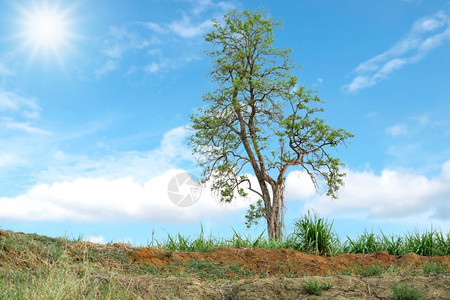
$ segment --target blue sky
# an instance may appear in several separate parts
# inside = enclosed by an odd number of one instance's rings
[[[202,105],[202,94],[215,88],[206,75],[213,65],[204,52],[208,47],[202,36],[211,29],[211,18],[218,18],[231,9],[258,9],[264,7],[270,15],[283,22],[283,27],[275,32],[276,46],[291,48],[294,61],[303,68],[294,71],[301,83],[318,91],[325,104],[324,118],[333,126],[343,128],[356,135],[348,147],[339,149],[337,154],[346,164],[346,184],[336,201],[316,193],[304,175],[294,168],[287,178],[287,230],[292,229],[292,222],[310,208],[334,222],[334,228],[341,236],[362,234],[364,229],[398,234],[435,227],[450,231],[450,10],[450,1],[391,0],[377,1],[238,1],[182,0],[89,1],[0,1],[0,228],[56,236],[79,237],[98,242],[129,241],[137,245],[145,245],[154,236],[163,240],[167,233],[198,234],[201,223],[206,232],[230,238],[233,228],[245,235],[257,235],[265,226],[246,231],[244,224],[246,208],[254,199],[241,199],[230,206],[221,206],[206,188],[197,203],[190,207],[178,207],[169,200],[167,189],[169,181],[180,172],[200,173],[185,142],[189,115]]]

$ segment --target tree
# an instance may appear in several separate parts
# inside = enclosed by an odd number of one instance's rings
[[[206,41],[212,44],[213,50],[206,52],[213,60],[213,69],[209,74],[213,82],[217,84],[217,89],[203,95],[204,106],[191,116],[191,128],[193,132],[189,139],[189,143],[203,170],[202,181],[212,181],[212,189],[220,195],[221,202],[229,203],[238,195],[246,197],[249,192],[256,193],[260,198],[256,205],[252,205],[247,215],[248,225],[256,223],[258,218],[266,219],[269,238],[281,239],[282,235],[284,204],[284,186],[287,170],[291,167],[297,166],[307,172],[317,189],[322,186],[326,186],[328,195],[337,199],[337,191],[342,186],[345,173],[341,173],[340,169],[343,165],[338,158],[332,158],[330,150],[346,142],[352,135],[344,130],[332,128],[315,115],[323,111],[319,104],[323,101],[314,92],[297,83],[297,77],[289,73],[295,67],[289,55],[291,50],[274,47],[273,30],[281,24],[262,12],[233,10],[225,15],[223,23],[213,19],[214,29],[205,36]],[[247,174],[250,169],[257,179],[257,186],[251,182]]]

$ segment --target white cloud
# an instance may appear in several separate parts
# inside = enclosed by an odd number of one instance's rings
[[[379,115],[378,112],[372,111],[370,112],[368,112],[365,116],[365,118],[374,118],[378,116]]]
[[[382,79],[387,78],[388,75],[397,69],[401,68],[406,62],[405,60],[397,58],[396,58],[387,62],[381,67],[376,75],[375,79],[382,78]]]
[[[24,162],[21,158],[16,155],[12,154],[0,154],[0,168],[6,168],[14,166],[21,164],[25,163]]]
[[[391,127],[387,128],[386,127],[386,132],[392,136],[395,137],[395,136],[404,135],[408,133],[408,131],[406,125],[402,124],[397,124]]]
[[[108,74],[118,69],[119,69],[119,65],[120,65],[118,60],[114,60],[110,59],[111,60],[108,60],[100,67],[94,71],[94,73],[96,77],[100,77],[104,75]]]
[[[413,24],[413,29],[412,27],[413,32],[419,32],[417,33],[424,32],[433,31],[443,26],[447,23],[448,23],[448,16],[442,11],[439,12],[433,16],[428,16],[420,19]]]
[[[140,22],[136,23],[139,24],[143,25],[149,29],[157,33],[162,34],[167,32],[165,28],[164,28],[160,25],[156,23],[152,22]]]
[[[386,153],[388,155],[392,156],[396,158],[398,162],[406,163],[411,160],[411,156],[413,155],[417,155],[421,149],[421,145],[418,143],[409,143],[411,144],[406,144],[392,145],[387,148]]]
[[[367,77],[363,76],[356,76],[353,80],[349,85],[345,87],[347,90],[352,92],[355,91],[369,87],[370,87],[376,84],[376,81],[372,78]]]
[[[127,71],[126,75],[132,75],[136,70],[140,70],[148,74],[155,74],[167,70],[172,70],[180,67],[189,62],[197,59],[198,45],[198,38],[212,27],[212,23],[211,18],[219,18],[225,12],[235,7],[233,3],[224,1],[216,2],[209,0],[186,0],[185,2],[190,6],[186,9],[180,9],[181,16],[169,21],[162,23],[157,23],[150,20],[144,21],[132,22],[122,26],[115,26],[111,27],[107,38],[104,39],[100,52],[107,59],[94,72],[95,77],[100,77],[115,71],[119,69],[122,61],[133,55],[142,55],[146,56],[158,54],[161,60],[148,62],[143,66],[135,66],[132,72]],[[154,45],[162,46],[155,52],[149,48]],[[191,40],[195,42],[187,44],[185,40]],[[183,50],[177,53],[173,53],[175,49]],[[167,52],[170,52],[171,58],[167,57]],[[126,69],[130,70],[129,66],[125,66]]]
[[[31,134],[46,135],[50,134],[50,132],[30,125],[29,122],[7,122],[4,124],[7,129],[10,129],[20,131]]]
[[[86,241],[93,243],[100,244],[105,244],[105,240],[103,236],[97,235],[93,235],[95,236],[91,236],[86,239]]]
[[[339,193],[339,199],[332,201],[328,197],[320,196],[312,198],[305,203],[304,210],[313,209],[321,214],[330,215],[346,214],[358,218],[394,219],[399,220],[425,214],[431,219],[450,220],[450,210],[447,209],[450,201],[450,160],[442,165],[441,173],[432,178],[406,171],[398,171],[386,169],[379,175],[369,172],[359,172],[348,170],[345,185]]]
[[[193,2],[194,6],[195,5],[193,9],[193,13],[196,15],[198,15],[206,10],[212,5],[215,4],[210,0],[198,0]]]
[[[112,180],[122,178],[126,175],[135,181],[144,184],[149,178],[161,175],[165,170],[177,168],[180,163],[193,163],[194,159],[191,155],[191,150],[186,146],[185,142],[188,131],[182,126],[166,132],[163,136],[159,147],[150,151],[144,151],[140,152],[134,151],[127,152],[114,156],[106,156],[101,159],[94,159],[83,156],[75,156],[65,153],[62,155],[56,150],[52,156],[56,156],[60,159],[52,161],[52,165],[38,175],[38,181],[50,183],[52,182],[71,181],[75,178],[101,178]],[[76,135],[67,137],[70,139],[76,138]]]
[[[213,24],[211,20],[211,15],[206,18],[201,17],[203,13],[208,12],[212,13],[212,18],[220,18],[225,12],[235,8],[234,3],[225,1],[216,2],[209,0],[187,0],[191,5],[191,9],[188,11],[182,11],[182,18],[163,25],[159,25],[154,23],[150,23],[150,28],[155,31],[163,33],[170,32],[174,33],[184,38],[191,39],[200,36],[208,30],[211,29]]]
[[[171,202],[168,195],[168,184],[174,176],[184,171],[178,167],[182,163],[193,160],[191,153],[184,143],[187,132],[184,127],[178,127],[164,134],[160,147],[147,153],[130,152],[116,157],[110,157],[97,161],[85,158],[73,157],[57,149],[53,151],[53,167],[37,176],[37,183],[26,192],[16,196],[0,198],[0,220],[24,220],[82,221],[129,220],[170,223],[197,222],[216,218],[247,209],[249,204],[257,199],[252,193],[249,200],[239,200],[228,206],[221,205],[206,186],[198,203],[191,207],[184,208],[178,207]],[[450,196],[450,160],[442,165],[442,173],[433,177],[427,177],[410,171],[384,170],[379,175],[369,171],[362,172],[347,170],[346,185],[340,193],[340,199],[332,201],[329,197],[317,196],[313,186],[306,173],[299,171],[292,171],[287,175],[285,197],[287,201],[305,201],[304,210],[313,209],[322,214],[352,214],[356,218],[400,219],[413,217],[424,212],[428,218],[445,220],[450,218],[449,202]],[[10,154],[6,153],[0,156],[0,167],[6,167],[13,163],[21,163],[20,159]]]
[[[314,185],[309,176],[306,172],[302,171],[293,171],[288,174],[286,180],[285,186],[286,188],[285,193],[285,197],[287,201],[297,200],[295,201],[301,200],[305,200],[315,194],[316,192]]]
[[[3,114],[0,118],[0,137],[5,138],[11,132],[15,132],[20,131],[28,134],[41,135],[49,134],[49,132],[32,125],[32,122],[40,118],[41,107],[37,103],[37,99],[33,97],[24,97],[12,92],[6,91],[0,87],[0,112]]]
[[[355,92],[373,86],[383,80],[388,79],[392,73],[408,64],[415,63],[423,58],[433,49],[450,40],[450,15],[444,11],[440,11],[434,15],[425,17],[418,20],[413,24],[409,33],[392,47],[384,52],[360,64],[354,71],[356,75],[352,81],[342,88],[348,92]]]
[[[14,75],[14,72],[8,68],[5,64],[0,61],[0,76],[3,77],[10,76]]]
[[[20,219],[93,220],[97,214],[104,219],[115,219],[116,213],[118,219],[132,217],[134,213],[127,213],[126,207],[114,206],[114,202],[123,202],[125,206],[130,202],[137,206],[152,199],[148,196],[144,199],[145,194],[149,194],[165,186],[160,184],[152,185],[156,178],[163,176],[165,171],[176,169],[178,164],[193,165],[191,151],[185,146],[186,129],[181,126],[165,133],[161,141],[160,147],[147,152],[127,152],[114,156],[107,156],[97,160],[81,156],[74,156],[57,149],[52,149],[48,154],[50,159],[44,170],[39,173],[30,174],[32,182],[38,182],[28,192],[13,197],[0,199],[1,214],[0,219],[5,218],[11,212],[11,218]],[[2,170],[28,162],[9,152],[0,153],[0,165]],[[86,204],[80,199],[88,199],[91,203]],[[82,207],[72,207],[79,201]],[[22,205],[28,208],[20,213]],[[164,190],[160,190],[157,195],[163,194]],[[166,212],[170,210],[166,207]]]
[[[218,10],[227,11],[232,9],[236,7],[235,6],[234,3],[227,1],[222,1],[216,2],[209,0],[187,0],[192,6],[191,10],[193,14],[197,16],[206,11],[211,10]]]
[[[45,184],[36,185],[26,193],[16,197],[0,198],[0,220],[29,221],[74,221],[81,222],[130,220],[157,223],[182,223],[212,220],[247,209],[249,204],[257,200],[253,194],[249,199],[239,199],[231,205],[222,205],[210,191],[210,186],[206,185],[198,202],[190,207],[179,207],[172,203],[168,194],[168,183],[177,175],[185,171],[181,169],[171,169],[142,183],[130,177],[123,177],[115,179],[95,178],[82,178]],[[372,218],[382,220],[410,220],[419,215],[426,215],[429,220],[444,221],[450,218],[449,202],[450,196],[450,160],[443,164],[441,173],[432,178],[406,171],[383,170],[379,175],[369,171],[362,172],[347,170],[346,184],[340,192],[340,198],[334,201],[325,196],[317,196],[309,177],[304,172],[294,171],[288,175],[286,185],[286,201],[305,200],[304,210],[312,209],[323,215],[346,215],[358,219]],[[190,191],[179,188],[181,192]]]
[[[177,223],[184,222],[197,222],[206,218],[212,219],[248,207],[249,201],[242,200],[227,206],[221,205],[209,190],[208,185],[202,193],[199,201],[191,207],[180,207],[172,203],[168,195],[168,184],[173,177],[185,170],[172,169],[159,176],[155,177],[142,184],[135,181],[131,178],[125,177],[113,180],[109,180],[101,178],[80,178],[70,181],[36,185],[28,193],[12,198],[0,198],[2,209],[0,213],[0,219],[6,220],[55,221],[99,221],[136,220],[152,222]]]
[[[161,49],[152,49],[148,51],[147,50],[147,54],[152,55],[150,56],[155,56],[162,57],[162,53]]]
[[[145,66],[144,65],[143,71],[148,74],[153,74],[170,71],[181,67],[187,63],[191,61],[199,60],[200,58],[199,56],[191,55],[192,56],[186,55],[184,55],[172,60],[161,58],[157,61],[153,61],[149,64]]]
[[[160,71],[162,69],[166,67],[168,62],[167,61],[164,61],[160,62],[153,62],[148,65],[144,67],[144,71],[147,73],[156,73]]]
[[[120,61],[123,59],[124,55],[131,52],[144,50],[157,42],[154,38],[143,38],[138,32],[126,26],[120,27],[114,26],[110,28],[109,35],[103,42],[101,52],[106,58],[106,62],[94,71],[94,74],[98,77],[108,74],[120,68]]]
[[[17,61],[14,57],[13,53],[0,53],[0,85],[7,81],[8,78],[16,75],[16,73],[14,69],[14,66]]]
[[[34,119],[39,118],[39,116],[41,109],[37,103],[37,99],[33,97],[30,98],[24,97],[12,92],[6,91],[0,88],[0,111],[18,113],[25,117],[29,119]]]
[[[182,19],[174,21],[167,27],[174,33],[184,38],[192,38],[201,35],[211,28],[213,24],[211,20],[207,20],[197,24],[193,24],[190,18],[184,15]]]
[[[420,125],[425,126],[430,124],[431,123],[431,114],[429,113],[423,113],[423,114],[416,116],[412,117],[413,120],[417,121]]]
[[[59,150],[58,150],[54,152],[52,156],[53,158],[54,159],[59,161],[63,161],[67,158],[66,157],[64,153],[65,152],[63,152]]]

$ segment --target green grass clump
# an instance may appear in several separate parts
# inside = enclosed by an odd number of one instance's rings
[[[384,248],[378,237],[373,233],[369,233],[366,231],[357,238],[353,240],[347,236],[347,242],[343,250],[346,253],[363,253],[361,254],[374,253],[380,251]]]
[[[440,274],[446,272],[448,268],[448,265],[443,263],[441,264],[436,263],[432,262],[427,262],[422,265],[422,269],[425,275],[426,274]]]
[[[265,238],[265,231],[264,231],[254,239],[248,236],[241,235],[233,229],[234,233],[232,239],[226,239],[214,238],[211,233],[209,237],[206,238],[202,227],[200,234],[196,237],[185,237],[180,234],[173,238],[169,233],[166,242],[156,242],[157,247],[166,249],[172,251],[176,250],[190,252],[201,252],[203,253],[211,251],[219,247],[244,248],[263,248],[268,249],[291,248],[293,243],[291,237],[288,237],[282,240],[270,239]]]
[[[432,229],[421,234],[417,231],[414,233],[406,235],[405,240],[406,248],[408,252],[415,253],[422,256],[435,256],[450,255],[450,231],[448,232],[446,237],[443,233],[431,228]]]
[[[335,235],[332,231],[332,223],[328,223],[328,221],[320,217],[316,214],[311,214],[308,210],[308,214],[294,223],[295,228],[293,234],[293,248],[297,250],[308,252],[313,252],[317,254],[324,254],[336,252],[336,248],[335,245],[337,241]]]
[[[345,269],[340,271],[341,272],[337,272],[341,275],[352,275],[353,273],[353,272],[352,268],[349,267]]]
[[[380,229],[380,234],[370,233],[364,229],[364,233],[353,239],[348,236],[345,242],[341,242],[336,233],[332,231],[333,222],[330,223],[326,220],[308,211],[306,215],[295,221],[293,231],[280,240],[265,238],[265,230],[254,239],[248,236],[239,235],[233,228],[233,235],[231,239],[216,238],[211,235],[206,238],[202,226],[200,234],[196,237],[185,237],[180,234],[172,237],[169,233],[167,240],[161,243],[156,240],[156,247],[165,248],[172,251],[178,250],[192,252],[208,252],[219,247],[276,249],[283,248],[290,249],[322,255],[326,254],[357,253],[367,254],[385,251],[392,255],[404,255],[408,253],[415,253],[422,256],[435,256],[450,255],[450,232],[445,234],[432,228],[424,233],[415,232],[400,236],[391,236],[384,234]],[[151,247],[155,246],[152,238]]]
[[[381,235],[376,235],[373,233],[369,233],[366,231],[361,235],[354,239],[347,236],[347,240],[342,246],[340,250],[341,253],[361,253],[366,254],[371,253],[375,253],[379,251],[386,251],[392,255],[404,255],[408,253],[414,253],[423,256],[437,256],[450,255],[450,231],[447,235],[432,228],[422,233],[416,231],[413,233],[409,233],[404,236],[387,236],[380,230]]]
[[[382,275],[384,271],[384,267],[382,265],[374,264],[368,268],[366,269],[358,267],[357,270],[358,274],[364,277],[380,276]]]
[[[307,283],[305,283],[305,289],[308,294],[320,296],[324,290],[327,290],[331,288],[332,287],[332,283],[323,283],[319,285],[318,280],[311,281],[313,280],[309,279]]]
[[[234,234],[233,235],[233,239],[225,243],[229,245],[234,248],[253,248],[257,247],[262,248],[269,248],[274,245],[270,245],[270,244],[275,242],[275,240],[270,240],[264,239],[264,236],[265,232],[263,231],[253,242],[250,237],[244,237],[239,234],[233,229]]]
[[[191,252],[207,252],[217,248],[220,243],[211,235],[207,239],[204,234],[203,227],[201,227],[201,231],[198,237],[192,240],[184,237],[180,234],[177,235],[177,239],[168,234],[168,238],[165,243],[161,243],[157,242],[159,247],[165,248],[173,251],[177,250]]]
[[[393,291],[393,299],[396,300],[416,300],[421,299],[421,296],[417,289],[408,287],[409,286],[405,283],[406,284],[400,284],[402,285],[395,284],[391,286],[391,290]]]
[[[389,236],[385,235],[380,229],[381,237],[379,240],[379,245],[380,249],[384,249],[381,251],[387,251],[389,254],[394,255],[403,255],[407,253],[406,245],[401,237],[397,236]]]

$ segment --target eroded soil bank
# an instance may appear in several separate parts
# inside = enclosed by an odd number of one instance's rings
[[[375,264],[395,271],[408,270],[417,270],[426,262],[433,262],[450,265],[450,256],[425,257],[414,254],[407,254],[403,256],[393,256],[384,251],[372,254],[344,254],[333,256],[319,256],[305,253],[290,249],[234,248],[228,248],[222,247],[205,253],[174,251],[150,248],[137,248],[127,254],[132,263],[143,263],[148,264],[163,272],[170,266],[172,271],[177,262],[204,261],[222,266],[227,265],[236,265],[255,274],[254,278],[277,276],[314,275],[334,275],[343,272],[357,274],[357,268],[366,269]],[[230,278],[242,278],[238,269],[234,275],[233,270],[229,270]]]
[[[450,275],[415,276],[370,277],[350,276],[341,275],[339,276],[307,276],[299,278],[289,278],[275,277],[259,279],[247,280],[222,285],[210,284],[191,278],[180,278],[176,277],[162,278],[140,277],[122,277],[118,280],[124,285],[131,286],[142,294],[148,295],[148,299],[215,299],[219,300],[226,299],[281,299],[382,299],[392,299],[391,285],[405,283],[417,289],[422,299],[450,299]],[[308,294],[306,290],[305,285],[308,280],[316,280],[320,283],[331,283],[332,287],[324,292],[319,296]]]
[[[148,289],[146,294],[151,295],[152,299],[392,299],[393,293],[391,286],[395,284],[406,284],[418,291],[422,299],[450,299],[450,274],[424,275],[421,266],[427,262],[450,265],[450,256],[428,257],[411,254],[400,256],[393,256],[385,252],[370,254],[345,254],[333,256],[318,256],[289,249],[252,249],[218,248],[207,253],[187,252],[148,248],[136,248],[127,253],[131,264],[141,264],[150,266],[160,274],[170,274],[178,272],[194,275],[187,278],[173,277],[152,279],[145,277],[138,280],[122,278],[121,280],[132,282]],[[331,284],[331,288],[322,292],[320,296],[310,294],[306,290],[308,279],[320,283]],[[366,270],[375,265],[382,269],[384,273],[380,276],[361,276],[361,270]],[[215,272],[224,268],[226,280],[210,280]],[[199,276],[188,272],[194,262]]]

